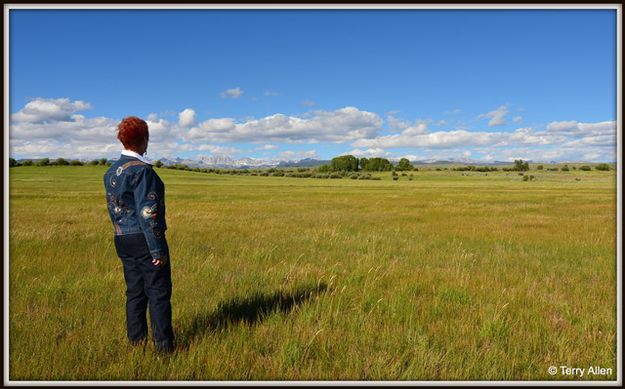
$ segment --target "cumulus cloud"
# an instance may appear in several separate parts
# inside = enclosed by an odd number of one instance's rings
[[[387,157],[391,154],[385,150],[381,148],[370,148],[366,149],[354,149],[347,153],[348,154],[356,156],[354,157],[363,158],[386,157]]]
[[[279,114],[270,115],[260,119],[251,119],[244,122],[237,122],[231,118],[209,119],[190,129],[185,136],[187,140],[206,140],[214,142],[240,142],[281,141],[295,143],[314,143],[322,141],[341,142],[375,136],[380,130],[383,121],[377,114],[359,110],[354,107],[346,107],[333,111],[315,111],[302,117]]]
[[[278,148],[278,146],[271,144],[266,144],[256,148],[256,150],[273,150]]]
[[[387,113],[387,123],[390,131],[394,132],[401,131],[405,134],[423,134],[427,132],[427,124],[432,121],[428,120],[417,120],[413,123],[405,120],[400,119],[396,117],[397,111],[392,111]]]
[[[478,132],[473,132],[464,130],[440,131],[429,133],[416,133],[409,129],[400,134],[388,135],[370,139],[359,139],[351,144],[356,147],[391,148],[411,147],[438,148],[447,148],[459,146],[472,146],[490,144],[496,143],[502,139],[500,133]]]
[[[50,99],[42,98],[35,98],[27,103],[23,108],[11,116],[11,120],[15,122],[42,123],[60,121],[71,121],[74,113],[87,110],[91,108],[90,104],[80,100],[72,101],[67,98]]]
[[[244,94],[244,92],[240,87],[236,87],[236,88],[227,89],[221,92],[221,94],[220,94],[222,98],[229,98],[236,99],[240,97]]]
[[[317,151],[313,149],[314,150],[302,151],[297,151],[289,150],[281,152],[276,156],[280,159],[293,160],[299,160],[307,158],[319,158]]]
[[[184,128],[189,127],[191,127],[195,125],[195,111],[192,109],[188,108],[179,113],[179,125]]]
[[[259,118],[211,118],[198,123],[194,110],[190,107],[178,113],[178,120],[169,121],[152,112],[146,117],[150,130],[150,143],[148,151],[151,158],[174,157],[180,152],[206,151],[211,153],[232,155],[241,151],[235,147],[239,143],[250,143],[259,145],[255,150],[278,150],[274,142],[297,144],[327,142],[340,143],[349,142],[354,149],[349,153],[359,157],[376,157],[395,158],[400,154],[391,154],[390,149],[401,149],[405,153],[417,152],[427,158],[435,156],[460,157],[470,148],[471,158],[480,159],[491,158],[501,160],[518,158],[538,160],[578,160],[597,161],[616,160],[616,121],[606,121],[591,123],[575,121],[553,121],[543,128],[522,127],[512,131],[471,131],[467,128],[430,131],[428,127],[429,120],[406,121],[397,117],[397,112],[387,112],[388,133],[383,132],[383,121],[378,114],[353,107],[344,107],[333,111],[315,110],[299,115],[274,114]],[[10,155],[19,158],[58,157],[83,158],[115,157],[122,148],[115,136],[119,118],[89,117],[83,112],[92,108],[87,102],[65,98],[38,98],[30,101],[18,111],[10,115]],[[317,150],[283,152],[280,156],[287,159],[318,158]]]
[[[552,122],[548,124],[547,129],[550,133],[558,134],[562,134],[574,136],[608,135],[616,134],[616,121],[606,121],[594,123],[585,123],[574,121],[558,121],[556,122]]]
[[[509,113],[509,111],[506,105],[502,105],[496,109],[487,113],[479,115],[479,118],[488,118],[492,119],[488,123],[489,127],[502,125],[506,124],[505,120],[505,116]]]

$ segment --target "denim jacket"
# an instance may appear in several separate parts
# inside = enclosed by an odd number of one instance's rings
[[[154,259],[168,257],[168,247],[165,236],[165,232],[167,228],[165,220],[165,197],[164,184],[151,166],[133,157],[121,155],[120,159],[113,164],[104,175],[103,179],[106,192],[108,210],[114,229],[115,235],[123,235],[139,233],[143,233],[145,237],[151,254]]]

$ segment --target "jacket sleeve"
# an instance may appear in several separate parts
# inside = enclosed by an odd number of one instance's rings
[[[144,234],[151,254],[154,259],[167,258],[169,253],[165,236],[166,225],[165,218],[165,212],[164,185],[158,176],[150,167],[141,169],[137,174],[137,183],[134,195],[136,210],[139,223]]]

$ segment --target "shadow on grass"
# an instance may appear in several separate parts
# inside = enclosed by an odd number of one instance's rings
[[[319,284],[299,287],[292,291],[279,291],[272,294],[263,294],[259,293],[246,297],[237,297],[220,303],[215,311],[197,315],[186,328],[179,329],[177,339],[179,349],[186,350],[195,338],[207,332],[225,329],[234,324],[243,323],[251,326],[261,322],[268,316],[275,312],[287,313],[311,298],[327,290],[327,286],[324,282]]]

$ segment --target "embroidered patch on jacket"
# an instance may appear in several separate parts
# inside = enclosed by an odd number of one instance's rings
[[[158,239],[162,238],[163,234],[162,234],[161,230],[154,228],[153,227],[153,232],[155,237]]]
[[[143,218],[145,219],[154,218],[156,217],[157,205],[158,204],[155,204],[151,207],[147,206],[143,207],[141,213]]]
[[[112,175],[110,179],[110,183],[111,187],[115,188],[117,183],[117,179],[116,177]]]
[[[123,171],[123,167],[119,166],[121,167],[118,167],[116,171],[116,175],[119,176],[121,175]]]

